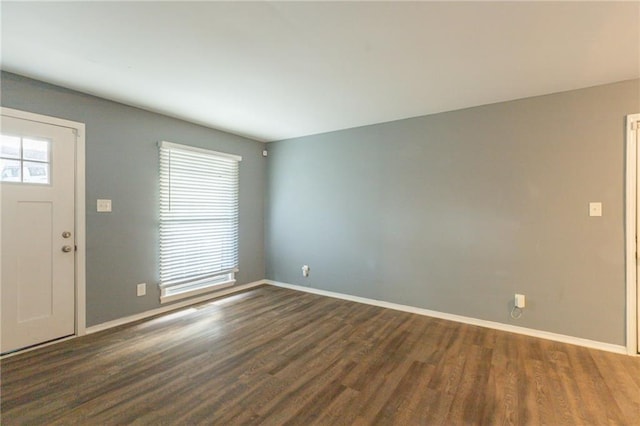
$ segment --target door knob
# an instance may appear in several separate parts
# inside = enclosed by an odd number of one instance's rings
[[[72,251],[72,247],[68,245],[66,245],[62,247],[62,251],[66,253],[70,252]]]
[[[65,231],[62,233],[62,237],[65,238],[69,238],[71,236],[71,232],[67,231]]]

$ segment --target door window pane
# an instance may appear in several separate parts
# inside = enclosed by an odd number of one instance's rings
[[[0,158],[0,169],[1,173],[0,178],[1,181],[12,182],[21,182],[21,160],[15,160]]]
[[[24,161],[23,164],[23,182],[32,183],[40,183],[45,184],[49,182],[49,164],[40,162],[28,162]]]
[[[25,160],[32,160],[44,162],[49,162],[49,140],[42,140],[23,138],[23,154],[22,158]]]
[[[16,136],[5,135],[1,135],[0,142],[0,157],[7,158],[13,158],[20,159],[21,156],[20,151],[20,144],[21,138]]]

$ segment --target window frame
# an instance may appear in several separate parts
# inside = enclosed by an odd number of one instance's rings
[[[215,291],[232,286],[236,283],[235,275],[238,271],[239,253],[239,196],[240,168],[241,156],[192,146],[161,141],[158,145],[160,171],[159,178],[160,191],[159,198],[160,203],[159,218],[159,265],[160,279],[158,285],[160,292],[160,300],[161,304]],[[163,182],[163,173],[169,174],[169,186],[171,177],[170,164],[170,156],[168,167],[163,161],[163,150],[175,150],[183,153],[187,152],[202,154],[220,160],[231,160],[237,162],[237,168],[233,177],[235,181],[234,185],[235,193],[231,195],[235,202],[235,254],[235,267],[218,274],[205,276],[176,282],[176,280],[166,282],[162,281],[163,260],[162,251],[163,238],[162,231],[164,205],[171,205],[171,189],[168,193],[161,188],[168,183]],[[197,189],[197,185],[193,185],[191,189]]]
[[[19,154],[15,157],[5,156],[0,151],[0,165],[2,162],[1,160],[18,162],[20,180],[5,180],[3,176],[0,176],[0,183],[5,184],[33,185],[42,186],[52,186],[52,146],[53,142],[50,138],[36,136],[34,137],[24,137],[23,135],[15,134],[2,133],[2,137],[11,137],[19,139]],[[45,142],[47,146],[47,152],[45,160],[30,158],[25,158],[25,151],[24,146],[25,140],[41,142]],[[30,169],[29,177],[42,175],[31,175],[31,169],[34,164],[43,166],[46,170],[45,176],[46,180],[41,182],[37,180],[25,180],[25,169]],[[0,172],[4,175],[4,167]]]

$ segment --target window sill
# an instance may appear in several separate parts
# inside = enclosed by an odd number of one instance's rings
[[[202,294],[215,292],[216,291],[233,286],[237,280],[231,280],[214,284],[210,286],[182,292],[165,296],[161,295],[160,300],[161,304],[167,303],[183,299]]]

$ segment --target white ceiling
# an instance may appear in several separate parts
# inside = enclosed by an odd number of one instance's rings
[[[1,2],[2,69],[263,141],[277,140],[612,82],[640,77],[640,2],[297,2]]]

